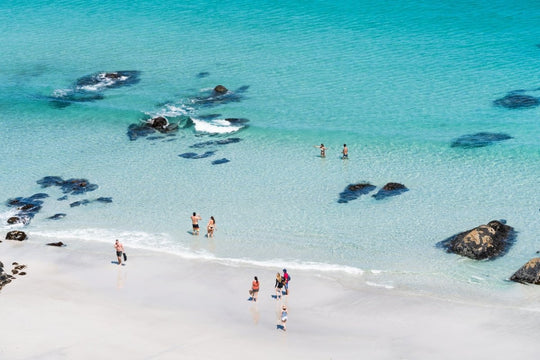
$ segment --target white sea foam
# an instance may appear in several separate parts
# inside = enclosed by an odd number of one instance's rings
[[[395,287],[391,285],[390,285],[375,283],[370,281],[366,281],[366,285],[374,287],[379,287],[387,289],[392,289]]]
[[[218,119],[210,121],[209,122],[193,118],[192,118],[195,128],[196,132],[215,134],[221,134],[232,133],[237,131],[243,128],[243,126],[233,126],[227,121],[223,119]]]

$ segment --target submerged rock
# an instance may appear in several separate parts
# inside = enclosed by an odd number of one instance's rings
[[[154,133],[171,135],[179,130],[179,123],[170,123],[166,117],[160,116],[156,116],[138,124],[132,124],[128,126],[127,135],[132,142],[138,138],[145,137],[155,134]],[[186,124],[188,122],[186,119],[182,118]]]
[[[472,148],[480,147],[484,147],[492,144],[495,142],[512,139],[512,136],[502,133],[498,133],[481,132],[474,134],[464,135],[456,139],[451,143],[451,147]]]
[[[115,88],[137,84],[140,80],[140,71],[130,70],[126,71],[100,72],[84,76],[76,80],[76,89],[87,91],[99,91],[110,88]]]
[[[22,241],[27,239],[27,235],[22,231],[11,231],[7,233],[5,239],[7,240],[11,240]]]
[[[223,159],[220,159],[212,161],[212,165],[215,165],[222,164],[230,162],[231,161],[225,158],[221,158]]]
[[[509,109],[528,108],[535,107],[540,105],[540,100],[534,96],[521,94],[510,93],[504,97],[494,101],[494,105],[504,107]]]
[[[351,184],[346,187],[344,191],[339,194],[340,198],[339,197],[338,203],[346,203],[350,201],[354,200],[363,195],[367,194],[372,191],[377,187],[369,183],[358,183],[356,184]]]
[[[211,92],[205,91],[202,95],[195,97],[192,101],[194,106],[199,105],[207,107],[220,105],[229,103],[234,102],[238,102],[244,99],[243,94],[250,86],[243,86],[234,91],[231,91],[222,85],[217,85]]]
[[[199,154],[191,152],[185,153],[178,155],[180,157],[188,159],[200,159],[209,157],[214,155],[215,153],[215,151],[206,151],[205,153],[201,154]]]
[[[491,259],[504,255],[515,241],[516,234],[513,228],[498,221],[494,220],[485,225],[481,225],[475,228],[455,235],[445,240],[441,241],[438,245],[446,249],[447,252],[453,253],[476,260]]]
[[[409,189],[403,185],[403,184],[390,182],[385,185],[376,194],[372,195],[376,200],[381,200],[387,197],[389,197],[399,195],[405,192],[409,191]]]
[[[510,277],[510,280],[515,282],[535,284],[540,284],[540,258],[537,257],[530,260],[518,270]]]
[[[47,218],[47,219],[54,220],[58,220],[63,218],[67,215],[64,213],[58,213],[54,215]]]
[[[209,146],[220,145],[224,145],[241,142],[240,141],[242,140],[239,138],[226,138],[228,139],[216,140],[208,141],[194,144],[189,147],[192,148],[201,148]]]

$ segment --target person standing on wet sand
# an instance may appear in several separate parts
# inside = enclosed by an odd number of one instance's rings
[[[215,220],[213,216],[211,216],[207,226],[207,237],[213,237],[213,236],[216,226]]]
[[[255,303],[257,300],[259,289],[259,282],[257,276],[255,276],[253,281],[252,282],[252,287],[250,291],[250,295],[252,296],[252,299]]]
[[[320,148],[320,155],[323,159],[325,156],[327,148],[325,147],[323,143],[320,144],[322,145],[315,145],[314,147]]]
[[[194,235],[199,235],[199,228],[198,221],[203,219],[198,215],[197,216],[196,212],[193,212],[192,217],[191,215],[192,225],[193,230],[192,233]]]
[[[116,254],[118,259],[118,265],[122,265],[121,264],[122,255],[124,251],[124,247],[123,247],[122,243],[120,243],[118,239],[115,242],[114,246],[116,250]]]

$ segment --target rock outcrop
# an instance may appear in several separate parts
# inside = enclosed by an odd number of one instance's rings
[[[499,221],[494,220],[485,225],[481,225],[473,229],[460,233],[438,243],[449,252],[474,259],[478,260],[491,259],[504,255],[508,250],[515,240],[515,232],[513,228]]]
[[[535,284],[540,284],[540,258],[537,257],[530,260],[518,270],[510,277],[510,280],[515,282]]]
[[[383,186],[376,194],[372,195],[376,200],[381,200],[387,197],[395,196],[403,193],[409,191],[409,189],[402,184],[398,183],[390,182]]]
[[[23,241],[27,239],[27,236],[25,232],[21,231],[14,230],[7,233],[5,238],[6,240],[10,240]]]
[[[361,196],[367,194],[372,191],[377,187],[369,183],[358,183],[356,184],[351,184],[346,187],[339,195],[338,203],[346,203],[350,201],[354,200]]]

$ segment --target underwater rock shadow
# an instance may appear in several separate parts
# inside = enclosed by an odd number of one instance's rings
[[[338,203],[346,203],[350,201],[354,200],[358,198],[362,195],[366,195],[372,191],[377,187],[369,183],[358,183],[356,184],[351,184],[346,187],[339,195]]]
[[[483,147],[491,145],[496,142],[512,139],[514,138],[508,134],[500,133],[480,132],[478,133],[465,135],[461,136],[451,142],[453,143],[449,146],[454,147],[467,148],[465,149]]]

